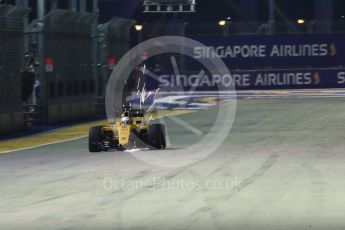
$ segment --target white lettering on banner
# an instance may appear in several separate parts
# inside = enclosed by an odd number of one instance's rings
[[[223,81],[221,83],[226,87],[228,87],[232,85],[233,84],[233,80],[230,75],[224,75],[223,77]]]
[[[255,86],[279,86],[298,85],[310,85],[312,82],[312,73],[308,72],[304,73],[302,72],[298,72],[300,73],[263,73],[265,74],[259,73],[256,78]]]
[[[188,81],[188,85],[192,87],[198,87],[196,86],[200,85],[198,80],[199,76],[197,75],[191,75],[190,77],[189,75]],[[177,86],[179,86],[178,84]]]
[[[340,84],[345,84],[345,72],[339,72],[337,75],[338,80],[337,83]]]
[[[329,53],[328,48],[328,44],[306,44],[302,45],[274,45],[271,52],[270,57],[291,57],[310,56],[314,57],[319,56],[327,56]]]
[[[170,83],[169,79],[169,75],[161,75],[160,77],[159,75],[159,80],[161,88],[162,87],[169,87]]]
[[[254,73],[233,73],[235,74],[221,76],[216,74],[211,76],[205,75],[200,77],[197,75],[192,75],[188,76],[184,75],[162,75],[158,77],[161,88],[180,87],[214,87],[220,85],[226,87],[234,86],[249,87],[253,85],[256,86],[276,86],[309,85],[313,84],[313,73],[311,72],[276,73],[272,72],[257,73],[253,72]],[[341,72],[338,76],[339,81],[345,82],[345,72]]]
[[[194,58],[198,59],[203,58],[254,58],[277,57],[308,57],[327,56],[331,54],[329,47],[332,45],[323,43],[321,44],[312,44],[290,45],[284,45],[286,44],[278,45],[273,45],[271,50],[267,50],[267,45],[247,45],[221,46],[211,47],[213,46],[203,47],[194,47]]]
[[[234,58],[241,57],[245,58],[252,57],[265,57],[266,55],[266,45],[245,45],[243,46],[229,46],[207,47],[195,47],[194,50],[194,58],[198,59],[203,58]]]

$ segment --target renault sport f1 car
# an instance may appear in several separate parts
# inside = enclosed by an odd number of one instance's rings
[[[89,130],[89,152],[97,152],[113,150],[122,150],[139,148],[142,149],[166,149],[165,130],[165,126],[162,124],[149,124],[145,120],[145,111],[142,109],[133,109],[130,107],[124,107],[121,115],[121,119],[112,124],[92,127]]]

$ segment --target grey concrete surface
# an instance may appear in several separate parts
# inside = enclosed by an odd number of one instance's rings
[[[47,146],[0,156],[0,229],[345,229],[345,185],[344,181],[345,163],[344,139],[345,133],[345,100],[341,98],[324,99],[267,99],[239,101],[237,114],[232,131],[228,134],[225,142],[208,158],[183,168],[160,168],[145,163],[125,152],[107,152],[95,154],[88,153],[86,139]],[[194,139],[185,139],[190,135],[182,128],[170,123],[170,135],[173,145],[164,154],[170,154],[175,149],[180,149]],[[184,121],[206,130],[213,118],[213,110],[208,110],[180,116]]]

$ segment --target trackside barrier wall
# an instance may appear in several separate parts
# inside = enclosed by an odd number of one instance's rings
[[[3,134],[18,131],[24,128],[23,109],[21,102],[21,81],[20,74],[23,57],[23,24],[24,16],[27,12],[27,9],[6,5],[1,5],[0,8],[0,134]]]
[[[325,88],[345,88],[345,68],[332,68],[324,69],[304,68],[302,69],[288,69],[266,70],[231,70],[229,75],[220,75],[216,72],[209,72],[199,77],[199,72],[194,72],[180,73],[180,75],[176,76],[171,72],[158,74],[158,82],[147,76],[146,78],[149,86],[151,84],[151,90],[155,88],[159,88],[163,91],[168,91],[183,90],[188,91],[192,89],[206,91],[217,90],[220,85],[222,90],[234,86],[238,90],[250,90],[255,89],[259,90],[274,89],[302,89]]]
[[[78,13],[60,9],[56,9],[48,13],[44,18],[43,39],[43,46],[44,66],[42,66],[44,75],[44,104],[46,111],[46,123],[54,123],[74,120],[84,118],[92,117],[96,114],[93,104],[93,99],[95,91],[95,80],[92,76],[92,49],[91,26],[95,19],[95,15],[88,13]]]
[[[232,74],[233,83],[237,89],[241,90],[256,89],[304,89],[327,88],[345,88],[345,68],[326,68],[322,69],[304,68],[302,69],[278,69],[268,70],[230,71],[231,76]],[[227,83],[225,79],[225,83]]]
[[[164,68],[171,65],[171,63],[160,64],[163,68],[159,74],[159,82],[155,81],[148,77],[149,81],[148,85],[159,87],[168,90],[174,88],[187,90],[196,85],[198,90],[215,90],[217,84],[224,86],[234,86],[239,90],[244,89],[248,90],[253,89],[295,89],[318,88],[345,88],[345,34],[315,34],[311,35],[301,34],[296,34],[292,35],[254,35],[250,36],[246,35],[225,37],[219,36],[200,36],[190,37],[206,45],[193,48],[193,58],[186,59],[185,66],[185,71],[180,72],[180,76],[175,76],[170,68]],[[230,71],[230,76],[220,76],[217,69],[209,69],[204,77],[199,78],[198,75],[203,68],[199,61],[203,59],[211,59],[218,58],[222,59]]]
[[[196,59],[203,58],[211,58],[215,56],[220,58],[225,62],[229,69],[258,69],[268,67],[272,69],[283,68],[302,68],[307,67],[322,68],[337,67],[345,65],[345,34],[293,34],[289,35],[254,35],[250,36],[246,35],[225,37],[219,36],[196,36],[192,38],[204,44],[208,48],[194,47],[194,56]],[[211,50],[215,52],[213,56]]]

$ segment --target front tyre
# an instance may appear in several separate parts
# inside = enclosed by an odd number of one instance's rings
[[[95,127],[91,127],[89,130],[89,152],[101,152],[102,150],[102,139],[101,132],[102,126],[97,126]]]

